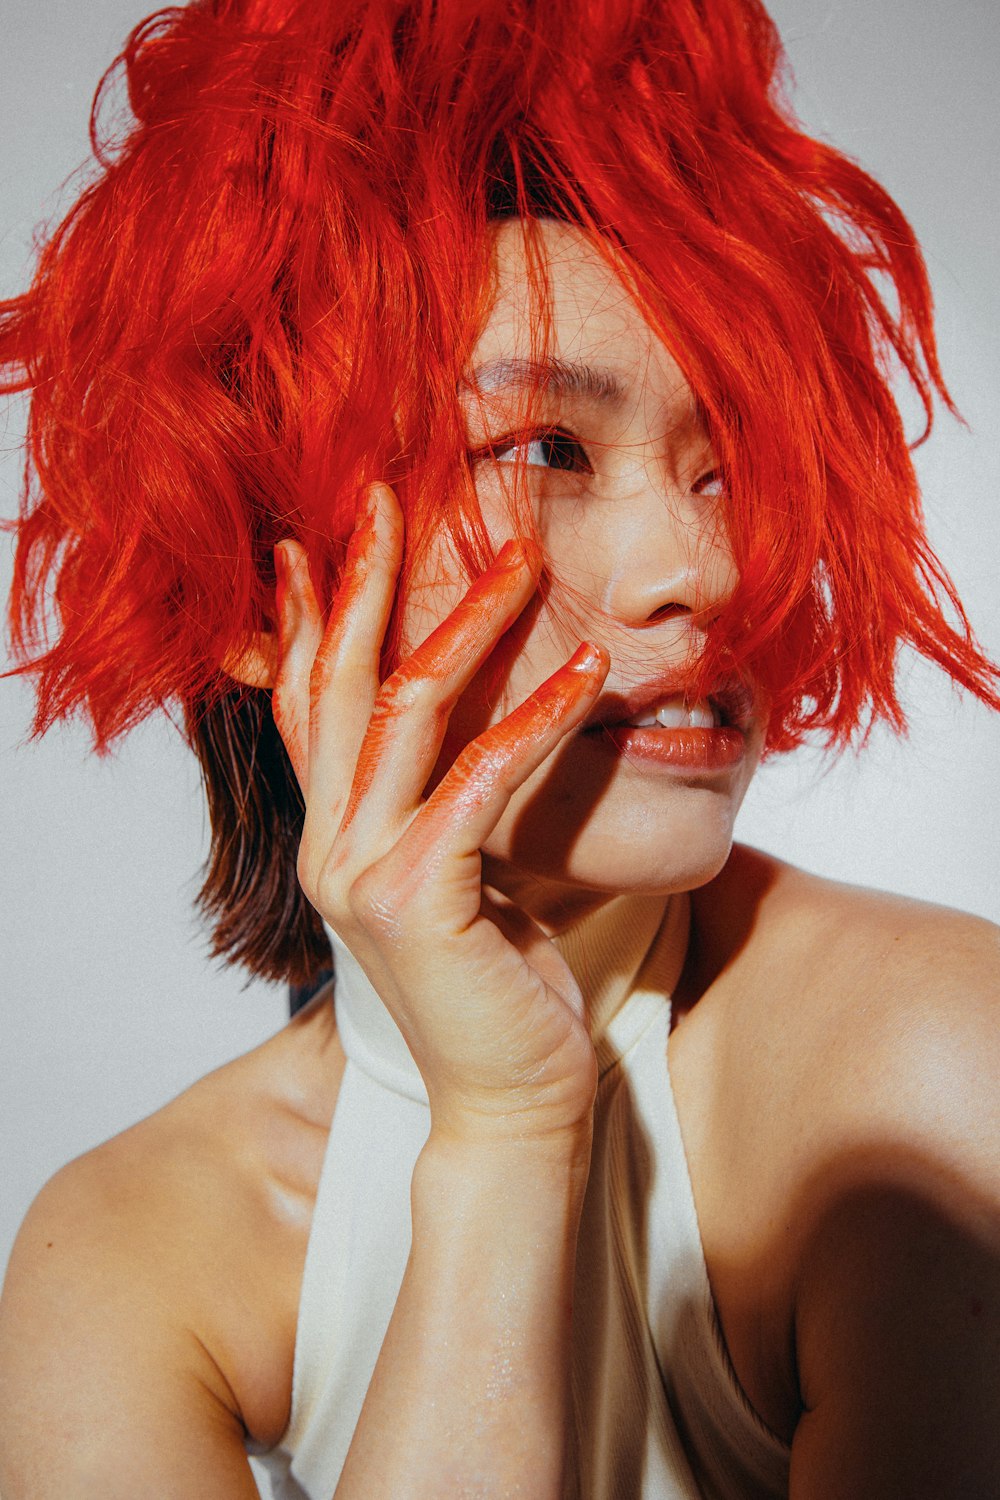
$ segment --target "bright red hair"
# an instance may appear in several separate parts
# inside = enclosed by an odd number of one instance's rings
[[[456,400],[457,381],[490,305],[490,219],[551,214],[589,230],[678,360],[704,409],[727,477],[727,527],[742,582],[713,631],[705,672],[736,660],[760,679],[774,702],[769,748],[786,750],[814,730],[841,744],[879,718],[904,727],[894,676],[899,647],[907,642],[996,708],[1000,676],[978,649],[953,586],[926,540],[910,453],[888,379],[899,366],[917,389],[930,427],[934,394],[950,405],[936,359],[928,278],[912,232],[896,204],[856,164],[801,131],[783,95],[780,39],[758,0],[201,0],[155,14],[133,31],[120,58],[133,119],[112,141],[102,137],[100,92],[91,129],[100,170],[44,248],[31,290],[0,307],[2,389],[32,391],[28,465],[11,610],[14,647],[38,683],[37,729],[82,707],[101,747],[157,706],[180,703],[194,727],[232,690],[218,666],[228,646],[271,620],[274,541],[298,535],[332,585],[362,487],[379,477],[395,485],[406,513],[411,557],[442,523],[457,530],[470,569],[485,553]],[[50,598],[58,621],[54,639],[45,632]]]

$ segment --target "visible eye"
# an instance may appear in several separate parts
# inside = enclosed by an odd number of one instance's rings
[[[704,472],[691,486],[691,492],[696,495],[711,498],[721,498],[725,491],[725,481],[721,469],[715,468]]]
[[[525,449],[527,465],[559,470],[583,472],[589,474],[593,471],[583,447],[573,435],[562,429],[553,428],[534,432],[506,435],[472,452],[470,456],[473,465],[487,457],[498,463],[513,463],[518,450]]]

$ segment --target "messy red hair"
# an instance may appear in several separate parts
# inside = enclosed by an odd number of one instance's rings
[[[998,708],[998,672],[980,653],[953,587],[926,540],[910,452],[888,380],[900,366],[919,393],[930,428],[934,395],[949,403],[935,353],[930,292],[915,237],[893,200],[853,162],[801,132],[782,94],[782,54],[775,28],[757,0],[201,0],[155,14],[134,30],[96,103],[91,133],[100,170],[44,248],[31,290],[0,307],[2,388],[32,391],[27,470],[11,610],[14,647],[39,684],[36,729],[83,708],[102,747],[157,706],[180,704],[208,774],[214,814],[233,813],[216,847],[205,901],[221,921],[216,945],[264,972],[306,974],[319,953],[316,923],[287,888],[300,805],[261,695],[235,695],[219,664],[229,645],[271,623],[274,541],[297,535],[332,586],[362,487],[378,477],[393,483],[406,513],[411,561],[434,529],[451,525],[470,569],[486,559],[455,396],[462,367],[489,307],[491,218],[553,214],[591,232],[677,359],[706,413],[727,481],[727,525],[742,581],[714,630],[705,672],[736,660],[760,679],[774,703],[769,748],[786,750],[814,730],[841,744],[879,718],[904,727],[894,670],[905,642]],[[99,124],[115,79],[125,76],[132,119],[112,138]],[[271,931],[247,914],[265,901]],[[59,629],[46,634],[51,599]]]

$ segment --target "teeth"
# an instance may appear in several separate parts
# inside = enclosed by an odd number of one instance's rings
[[[719,718],[712,705],[705,699],[689,706],[681,695],[675,695],[663,703],[654,711],[637,716],[628,722],[633,727],[651,727],[656,724],[669,729],[692,728],[711,728],[719,725]]]
[[[673,700],[657,710],[657,721],[664,727],[713,728],[717,722],[715,714],[710,704],[704,700],[688,707],[680,700]]]

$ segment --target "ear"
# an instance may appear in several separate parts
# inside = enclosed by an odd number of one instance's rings
[[[249,634],[227,651],[221,662],[222,670],[236,681],[246,686],[261,689],[273,689],[277,677],[279,656],[277,635],[272,632],[255,632]]]

